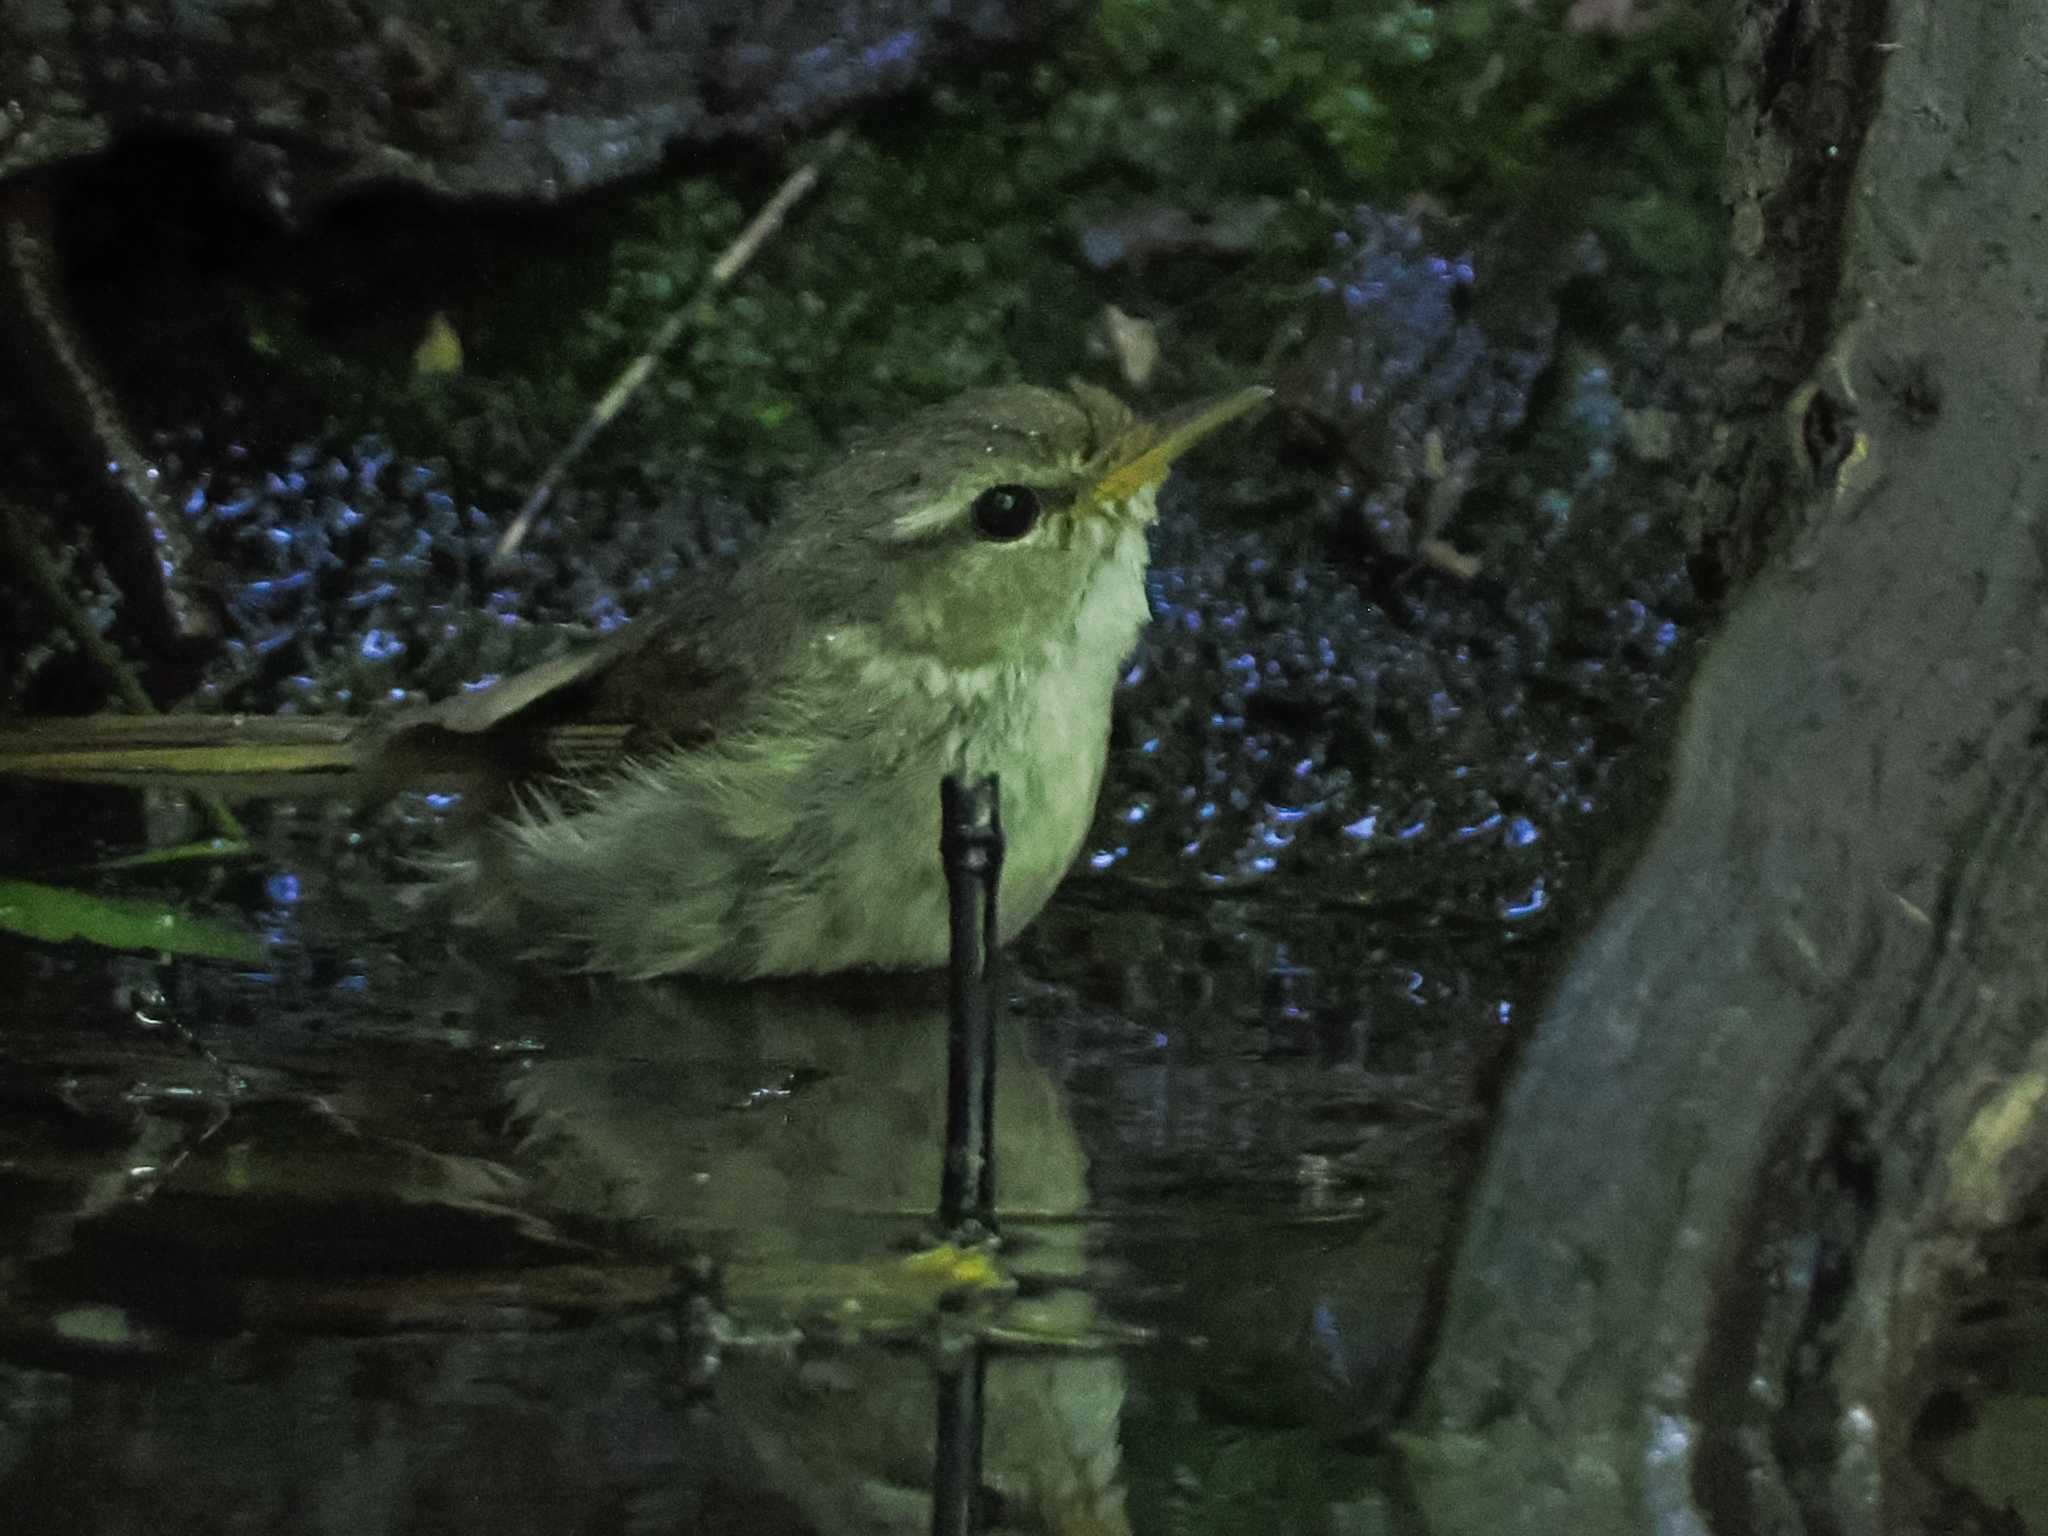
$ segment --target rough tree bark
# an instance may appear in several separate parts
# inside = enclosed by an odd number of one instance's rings
[[[1961,1532],[2006,1528],[1913,1455],[1914,1420],[1943,1376],[1942,1339],[1994,1239],[2048,1189],[2048,196],[2048,9],[2011,0],[1864,0],[1810,11],[1797,0],[1749,0],[1738,25],[1731,126],[1730,445],[1719,475],[1728,550],[1775,526],[1777,556],[1738,605],[1695,682],[1671,800],[1642,860],[1547,1007],[1507,1101],[1454,1273],[1436,1353],[1408,1444],[1429,1523],[1442,1532]],[[1783,408],[1742,415],[1774,392]]]
[[[903,90],[934,72],[1036,37],[1072,10],[1071,0],[846,0],[831,5],[725,0],[467,0],[460,5],[391,0],[275,4],[273,0],[182,0],[157,6],[81,0],[26,0],[0,7],[0,180],[97,154],[128,135],[186,136],[223,146],[231,179],[280,215],[292,215],[369,183],[404,184],[441,196],[555,199],[654,169],[671,148],[771,140]]]

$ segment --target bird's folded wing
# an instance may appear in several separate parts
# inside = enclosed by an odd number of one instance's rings
[[[506,726],[522,713],[564,694],[614,663],[618,648],[608,642],[587,646],[533,666],[486,686],[461,693],[434,704],[401,721],[401,726],[434,726],[461,735],[483,734]]]
[[[664,614],[478,689],[382,719],[232,715],[97,715],[0,724],[0,775],[129,785],[240,782],[247,794],[291,794],[320,777],[350,778],[364,794],[451,779],[508,784],[530,777],[591,777],[630,758],[712,741],[743,712],[752,681],[755,650],[718,623],[715,588],[683,591]]]
[[[639,620],[613,635],[480,688],[393,718],[378,731],[364,762],[378,776],[402,783],[422,780],[454,767],[489,765],[500,783],[552,778],[593,779],[630,761],[670,749],[702,746],[726,731],[743,712],[755,675],[750,646],[734,643],[716,589],[694,582],[675,593],[662,613]]]

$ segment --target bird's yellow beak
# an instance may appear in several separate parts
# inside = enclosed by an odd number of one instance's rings
[[[1141,491],[1162,481],[1175,461],[1202,440],[1265,403],[1274,392],[1262,384],[1192,404],[1155,421],[1136,423],[1106,454],[1107,466],[1079,500],[1083,509],[1105,511],[1119,506]]]

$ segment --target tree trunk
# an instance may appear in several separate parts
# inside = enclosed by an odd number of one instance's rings
[[[2019,1221],[2048,1181],[2048,422],[2048,8],[1999,0],[1866,0],[1809,11],[1799,0],[1751,0],[1738,26],[1730,122],[1729,450],[1707,486],[1723,552],[1738,560],[1772,529],[1777,557],[1738,605],[1694,683],[1671,802],[1640,863],[1546,1009],[1510,1092],[1470,1217],[1409,1450],[1429,1522],[1441,1532],[1949,1532],[1997,1529],[1996,1520],[1914,1458],[1914,1422],[1943,1375],[1941,1342],[1996,1237]]]

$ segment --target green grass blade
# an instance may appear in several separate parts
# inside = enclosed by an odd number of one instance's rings
[[[232,924],[187,914],[156,902],[98,896],[85,892],[17,880],[0,879],[0,930],[51,944],[79,940],[106,948],[165,953],[258,965],[266,962],[265,947],[255,935]]]
[[[216,837],[95,861],[91,867],[100,871],[140,869],[194,862],[224,862],[251,856],[255,850],[249,840]]]

